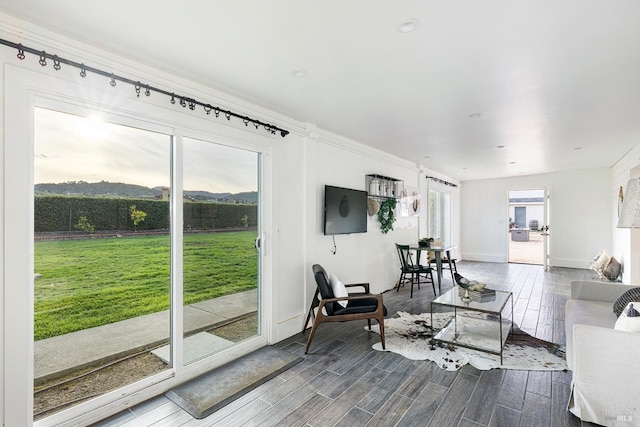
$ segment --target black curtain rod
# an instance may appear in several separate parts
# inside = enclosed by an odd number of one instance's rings
[[[426,179],[430,179],[436,182],[456,188],[458,187],[458,185],[435,177],[427,176],[426,175]]]
[[[270,124],[206,103],[206,104],[193,98],[178,94],[146,84],[93,67],[51,54],[0,38],[0,44],[19,50],[16,57],[21,60],[25,60],[25,52],[40,56],[39,63],[43,67],[47,65],[47,59],[53,61],[53,67],[56,71],[61,69],[61,64],[65,64],[80,69],[80,76],[84,78],[88,72],[104,76],[110,79],[110,85],[115,87],[117,81],[129,84],[135,87],[136,93],[139,98],[140,92],[143,88],[145,96],[150,96],[151,92],[156,92],[167,96],[171,98],[170,102],[175,105],[176,101],[183,107],[189,106],[189,110],[195,110],[196,106],[202,106],[208,116],[213,111],[217,118],[221,113],[229,120],[233,117],[241,119],[246,127],[250,122],[257,129],[261,126],[268,132],[272,134],[279,132],[283,138],[290,132]]]

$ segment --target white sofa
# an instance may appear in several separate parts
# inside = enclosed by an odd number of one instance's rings
[[[625,291],[639,286],[615,284],[600,282],[574,281],[571,285],[571,299],[566,302],[565,313],[566,351],[567,363],[573,374],[568,409],[574,414],[583,420],[607,426],[640,426],[640,334],[614,330],[617,318],[613,311],[613,304]]]

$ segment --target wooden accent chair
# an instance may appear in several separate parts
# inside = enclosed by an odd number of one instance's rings
[[[315,264],[312,268],[317,288],[302,331],[304,333],[311,317],[315,317],[304,353],[307,354],[318,325],[327,322],[342,322],[354,320],[367,320],[371,331],[371,319],[375,319],[379,322],[382,347],[385,350],[384,317],[387,313],[387,309],[383,304],[383,298],[381,294],[370,294],[369,283],[345,284],[345,287],[350,288],[358,287],[363,288],[364,292],[351,294],[347,297],[335,298],[330,283],[328,274],[321,265]],[[343,307],[337,301],[348,301],[347,307]],[[317,313],[313,313],[317,307]]]

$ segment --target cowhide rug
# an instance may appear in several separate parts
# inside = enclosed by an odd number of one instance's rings
[[[513,331],[509,336],[503,350],[503,364],[500,363],[500,356],[458,346],[438,343],[433,350],[430,341],[432,336],[430,312],[414,315],[404,312],[398,312],[399,317],[385,319],[385,331],[386,351],[391,351],[413,360],[431,360],[445,370],[456,371],[468,363],[480,370],[499,369],[558,371],[567,369],[564,347],[534,337],[522,331],[514,324]],[[465,316],[459,327],[475,333],[480,336],[488,332],[486,326],[486,315],[472,313],[470,316]],[[434,313],[433,317],[436,334],[452,317],[453,313]],[[383,352],[381,343],[375,343],[372,348]],[[379,334],[379,325],[372,325],[372,330]],[[492,332],[488,337],[495,336]]]

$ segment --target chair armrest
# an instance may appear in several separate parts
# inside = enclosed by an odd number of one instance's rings
[[[352,284],[345,284],[346,289],[347,288],[356,287],[360,287],[364,288],[364,292],[366,293],[370,293],[370,287],[369,283],[356,283]]]
[[[581,281],[580,281],[571,281],[571,298],[576,299],[614,302],[627,290],[639,287],[638,285],[626,285],[615,283]]]
[[[348,301],[352,300],[371,299],[377,299],[381,304],[383,300],[382,294],[368,294],[366,295],[356,295],[345,297],[324,299],[320,301],[320,306],[324,305],[329,302]]]

